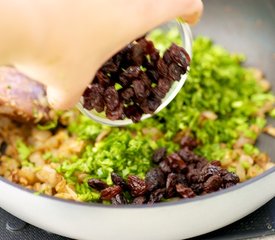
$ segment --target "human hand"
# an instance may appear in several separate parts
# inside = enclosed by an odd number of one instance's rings
[[[27,0],[22,4],[20,0],[12,0],[14,7],[18,2],[20,9],[17,25],[15,19],[11,31],[15,31],[15,36],[20,36],[20,41],[14,53],[9,55],[5,64],[10,64],[26,75],[45,84],[47,88],[48,99],[53,108],[65,109],[74,106],[79,100],[84,90],[102,64],[110,57],[128,43],[158,25],[180,16],[187,22],[192,24],[197,22],[201,15],[203,6],[201,0],[140,0],[136,1],[122,0],[84,0],[80,1],[66,0]],[[25,21],[20,25],[21,20]],[[23,30],[22,38],[20,34]]]

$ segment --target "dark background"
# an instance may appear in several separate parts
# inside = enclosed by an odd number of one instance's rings
[[[192,29],[195,35],[203,35],[211,37],[216,43],[220,44],[231,51],[245,53],[248,58],[246,65],[258,67],[263,70],[267,78],[275,88],[275,0],[204,0],[205,11],[200,23]],[[242,239],[275,234],[275,198],[263,207],[247,217],[229,226],[209,234],[197,237],[193,239],[228,239],[232,240],[237,239]],[[5,211],[0,209],[0,240],[65,240],[65,238],[52,234],[46,232],[29,225],[27,225],[13,217]],[[258,142],[260,148],[269,153],[275,162],[275,141],[270,137],[263,135]],[[11,230],[19,230],[17,231],[9,231]]]

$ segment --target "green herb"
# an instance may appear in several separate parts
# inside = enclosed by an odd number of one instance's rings
[[[271,93],[265,93],[255,79],[251,71],[243,67],[242,63],[245,59],[244,55],[231,54],[223,48],[214,44],[208,38],[200,37],[194,41],[192,63],[187,81],[178,95],[168,106],[155,116],[139,123],[123,128],[111,128],[97,124],[82,115],[74,122],[70,124],[68,128],[71,134],[76,134],[79,138],[89,142],[81,156],[65,160],[60,166],[58,170],[68,181],[76,186],[76,191],[80,199],[87,201],[95,201],[99,198],[99,194],[90,188],[86,182],[78,184],[77,173],[82,172],[88,174],[87,178],[98,178],[112,184],[110,175],[113,171],[124,177],[130,174],[138,175],[143,178],[148,170],[152,167],[151,158],[155,149],[159,147],[166,147],[170,153],[179,147],[173,141],[176,134],[181,131],[190,131],[202,144],[196,149],[197,153],[211,160],[227,161],[237,140],[242,136],[256,140],[259,134],[251,129],[251,125],[256,125],[260,130],[264,128],[266,121],[264,117],[256,117],[258,113],[267,102],[274,103],[275,99]],[[153,41],[158,43],[159,49],[165,49],[171,42],[180,41],[180,36],[173,29],[165,36],[162,31],[156,30],[149,36]],[[243,149],[246,154],[251,155],[259,153],[258,149],[250,144],[245,144]],[[104,130],[108,130],[109,134],[101,141],[95,144],[96,137]],[[203,119],[202,114],[208,110],[217,116],[215,119]],[[161,136],[155,142],[154,137],[156,131],[160,132]],[[243,166],[247,168],[249,163],[243,162]],[[236,171],[235,167],[230,167],[229,171]]]
[[[54,129],[56,128],[58,124],[58,120],[56,119],[48,122],[44,125],[38,124],[37,127],[39,130],[49,130]]]
[[[68,127],[69,132],[77,135],[80,139],[85,140],[95,140],[97,136],[101,133],[103,129],[110,129],[110,127],[101,125],[89,119],[83,115],[80,115],[77,119],[77,120],[70,124]]]
[[[16,143],[16,147],[19,155],[19,158],[22,160],[27,160],[27,159],[29,156],[31,152],[31,149],[20,139],[18,139]]]
[[[23,139],[18,139],[16,142],[16,147],[18,152],[19,158],[21,161],[21,165],[24,166],[34,166],[33,163],[29,162],[28,158],[30,155],[32,151],[31,148],[26,145],[22,140]]]
[[[270,116],[274,118],[275,118],[275,108],[270,112]]]

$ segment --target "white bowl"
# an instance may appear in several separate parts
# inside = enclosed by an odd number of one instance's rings
[[[177,202],[163,203],[156,204],[152,206],[145,205],[139,206],[134,205],[116,206],[108,206],[92,203],[78,203],[41,195],[36,195],[32,192],[24,188],[0,178],[0,206],[7,211],[25,221],[33,225],[54,233],[75,239],[88,240],[141,240],[178,240],[197,236],[218,229],[236,221],[254,211],[275,196],[275,188],[272,187],[275,180],[275,169],[274,167],[259,176],[245,182],[224,190],[206,195],[197,197],[193,199],[181,200]]]

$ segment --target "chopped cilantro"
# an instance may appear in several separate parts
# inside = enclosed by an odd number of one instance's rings
[[[68,128],[71,133],[77,135],[80,139],[87,140],[92,143],[87,145],[81,156],[77,158],[67,159],[61,163],[58,172],[62,173],[68,182],[74,184],[79,198],[84,201],[93,201],[99,199],[99,194],[90,188],[86,182],[78,184],[77,173],[82,172],[87,174],[87,178],[98,178],[112,184],[110,175],[113,171],[124,177],[130,174],[138,175],[143,178],[148,170],[152,167],[151,157],[155,149],[159,147],[166,147],[170,153],[179,147],[172,141],[179,131],[190,131],[201,143],[196,152],[210,160],[216,160],[227,161],[237,140],[242,136],[255,140],[259,133],[252,130],[250,126],[255,125],[261,132],[266,123],[265,117],[256,117],[258,113],[267,102],[274,103],[275,99],[271,93],[266,93],[260,88],[251,71],[243,67],[242,63],[245,59],[244,55],[231,54],[220,46],[214,45],[212,41],[204,37],[199,37],[193,42],[193,57],[187,82],[174,100],[156,116],[138,123],[122,128],[112,128],[100,125],[85,117],[80,115],[76,121],[70,124]],[[172,42],[179,43],[180,37],[176,31],[172,30],[164,36],[162,31],[156,30],[149,36],[158,46],[158,50],[165,49]],[[243,149],[246,154],[251,155],[259,153],[258,149],[250,144],[245,144]],[[108,129],[108,135],[102,140],[94,144],[97,137],[104,129]],[[218,117],[214,119],[202,119],[203,113],[209,111]],[[156,130],[161,135],[154,141]],[[229,171],[236,172],[235,167],[229,167]],[[243,161],[243,167],[248,168],[248,163]],[[274,114],[274,109],[270,114]]]

